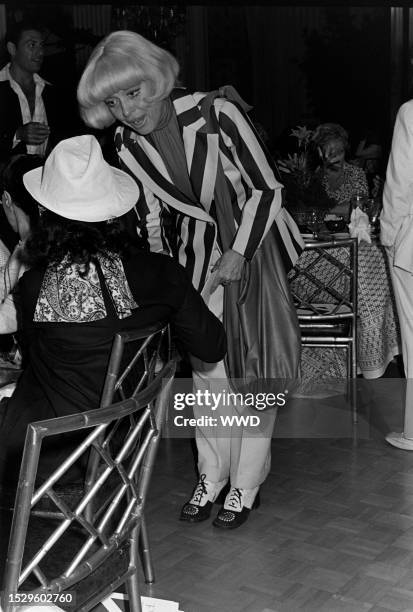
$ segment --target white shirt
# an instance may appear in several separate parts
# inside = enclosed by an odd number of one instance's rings
[[[11,255],[4,243],[0,240],[0,330],[0,334],[7,334],[16,332],[18,328],[17,312],[16,305],[16,295],[13,290],[16,286],[19,279],[27,269],[26,265],[20,261],[19,257],[22,247],[21,243],[17,244]]]
[[[43,90],[47,82],[35,73],[33,77],[35,84],[35,107],[33,115],[31,115],[29,104],[27,99],[21,87],[13,78],[10,73],[10,62],[0,72],[0,81],[8,80],[11,87],[18,97],[20,105],[22,120],[22,125],[33,121],[48,125],[46,111],[42,97]],[[44,142],[38,145],[26,145],[27,153],[32,154],[37,154],[44,157],[47,147],[48,137]],[[17,145],[19,141],[15,135],[13,143],[13,148]]]

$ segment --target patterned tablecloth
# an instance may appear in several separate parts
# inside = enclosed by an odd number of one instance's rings
[[[367,379],[373,379],[382,376],[391,360],[397,355],[401,353],[400,333],[396,311],[395,301],[385,249],[376,242],[369,244],[365,242],[360,242],[358,252],[358,371]],[[346,378],[346,371],[344,349],[324,349],[304,347],[302,357],[302,381],[304,386],[312,381],[329,378]],[[306,265],[314,256],[314,251],[306,251],[301,255],[300,262]],[[324,275],[329,275],[328,263],[324,261],[322,268],[316,272]],[[301,287],[304,292],[306,287]]]
[[[382,376],[393,357],[401,353],[401,345],[400,332],[396,309],[394,293],[390,277],[389,264],[384,247],[378,244],[367,244],[363,242],[359,245],[358,258],[358,366],[364,377],[370,379]]]

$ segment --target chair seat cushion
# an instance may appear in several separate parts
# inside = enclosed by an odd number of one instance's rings
[[[342,319],[323,319],[323,317],[333,315],[351,315],[352,311],[348,305],[344,304],[339,305],[326,303],[314,303],[309,307],[298,307],[297,312],[302,335],[311,336],[330,336],[349,335],[351,327],[350,320]]]
[[[297,313],[299,318],[305,316],[320,316],[320,317],[339,314],[341,315],[346,314],[351,314],[352,310],[349,305],[343,304],[339,305],[330,303],[313,303],[307,307],[303,306],[297,306]]]
[[[347,321],[343,320],[339,322],[320,323],[306,322],[301,322],[299,324],[302,336],[335,336],[339,337],[341,336],[346,337],[351,335],[351,324]]]

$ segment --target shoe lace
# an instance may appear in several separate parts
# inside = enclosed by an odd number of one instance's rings
[[[234,508],[238,508],[242,506],[242,494],[241,489],[237,488],[232,488],[230,492],[228,502],[224,505],[227,507]]]
[[[206,474],[201,474],[200,477],[199,481],[194,491],[194,493],[192,499],[192,503],[198,504],[202,501],[202,497],[208,493],[207,488],[205,484],[206,476]]]

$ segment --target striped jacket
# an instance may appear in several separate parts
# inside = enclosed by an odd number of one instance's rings
[[[231,199],[236,231],[231,247],[250,260],[271,226],[278,237],[279,247],[287,269],[294,265],[304,245],[296,225],[282,205],[282,186],[276,179],[272,161],[264,150],[249,119],[237,104],[223,97],[216,97],[213,102],[219,133],[209,133],[199,105],[206,93],[192,93],[180,88],[170,93],[181,131],[189,175],[195,199],[183,193],[174,185],[161,156],[145,136],[140,136],[124,126],[117,127],[115,142],[122,167],[134,177],[142,191],[134,210],[138,235],[146,241],[152,251],[165,251],[175,256],[191,275],[194,286],[201,290],[207,278],[213,246],[220,243],[214,204],[214,191],[218,160],[220,158]],[[168,230],[171,219],[174,226],[174,233]]]

